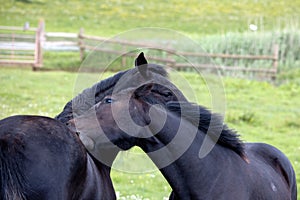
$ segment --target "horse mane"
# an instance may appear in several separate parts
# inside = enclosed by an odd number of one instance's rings
[[[133,70],[137,70],[137,68],[133,68],[131,69],[125,70],[118,73],[93,85],[93,86],[84,90],[65,105],[63,111],[54,118],[64,123],[65,123],[74,117],[82,114],[88,110],[93,106],[99,102],[106,96],[112,94],[114,87],[123,75],[129,72],[133,72]],[[167,77],[168,75],[166,71],[162,66],[155,64],[147,64],[148,70],[154,73],[162,76]]]
[[[246,158],[245,153],[244,147],[244,143],[240,140],[239,136],[235,130],[229,129],[227,125],[223,123],[223,120],[220,114],[213,113],[206,108],[202,106],[193,103],[187,102],[173,102],[175,101],[166,103],[166,109],[182,117],[194,125],[199,127],[197,128],[204,133],[209,135],[213,141],[220,145],[228,148],[232,150],[236,153],[243,158]],[[218,134],[221,129],[221,135]]]
[[[130,69],[123,71],[119,72],[113,76],[101,81],[97,83],[91,88],[96,87],[95,98],[96,96],[95,102],[96,100],[95,104],[99,102],[106,96],[111,94],[113,88],[122,76],[130,71],[137,70],[137,68],[132,68],[134,69]],[[162,66],[155,64],[147,64],[147,69],[153,73],[158,74],[164,77],[167,77],[168,75],[166,71]],[[80,96],[79,94],[77,97]]]

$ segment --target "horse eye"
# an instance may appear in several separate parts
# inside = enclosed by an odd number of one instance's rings
[[[114,100],[110,98],[106,98],[102,101],[106,104],[114,103],[113,102]]]
[[[172,96],[172,93],[170,92],[168,92],[164,95],[167,97]]]

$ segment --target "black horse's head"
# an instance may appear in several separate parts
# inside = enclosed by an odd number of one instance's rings
[[[185,99],[181,92],[170,82],[166,79],[160,76],[159,77],[147,71],[147,65],[141,74],[133,74],[134,82],[137,86],[118,90],[107,96],[84,114],[69,121],[68,127],[79,132],[81,139],[89,151],[96,157],[99,149],[116,147],[122,150],[126,150],[136,145],[139,145],[143,139],[147,138],[151,140],[153,130],[148,130],[152,128],[148,125],[155,123],[161,123],[161,119],[165,116],[160,112],[156,112],[160,107],[165,107],[168,102],[183,100]],[[145,79],[145,73],[148,73]],[[142,80],[145,82],[138,82]]]
[[[66,104],[62,112],[55,117],[58,120],[65,123],[74,117],[82,115],[84,113],[97,103],[101,101],[105,96],[110,95],[118,90],[126,89],[130,87],[134,87],[148,79],[152,76],[159,76],[167,78],[168,75],[166,71],[162,66],[155,64],[148,63],[148,62],[143,53],[140,53],[135,60],[135,67],[118,73],[113,76],[106,79],[102,80],[95,84],[91,87],[86,89],[79,94]]]
[[[82,115],[76,117],[68,122],[70,128],[80,133],[80,136],[87,149],[97,158],[102,155],[96,155],[99,149],[111,148],[118,147],[124,150],[128,149],[137,144],[141,140],[136,140],[141,136],[131,131],[146,126],[152,120],[149,115],[151,105],[164,105],[168,102],[172,101],[185,100],[185,98],[181,92],[167,79],[166,74],[158,73],[162,70],[160,66],[153,64],[149,64],[145,58],[143,52],[135,59],[135,68],[130,70],[123,74],[114,85],[110,92],[95,105]],[[124,128],[121,123],[126,126],[128,130],[123,130]],[[129,122],[124,121],[124,119],[132,120]],[[145,116],[145,118],[141,118],[141,116]]]

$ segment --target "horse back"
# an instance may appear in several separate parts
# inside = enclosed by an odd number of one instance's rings
[[[81,184],[85,180],[79,180],[78,177],[84,177],[85,173],[86,157],[85,150],[81,144],[71,132],[61,123],[51,118],[36,116],[13,116],[0,121],[0,174],[1,178],[0,187],[0,199],[8,200],[17,199],[23,200],[28,199],[76,199],[82,188]]]
[[[288,158],[278,149],[273,146],[263,143],[246,143],[246,151],[249,158],[250,166],[255,166],[258,171],[264,170],[266,177],[269,172],[273,171],[279,176],[275,176],[271,178],[283,180],[281,182],[285,185],[290,194],[290,198],[289,199],[293,200],[297,200],[297,188],[296,181],[295,172]],[[278,190],[275,185],[271,181],[271,187],[274,192]]]

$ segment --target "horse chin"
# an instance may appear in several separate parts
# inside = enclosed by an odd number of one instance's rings
[[[79,137],[84,146],[90,151],[93,151],[95,148],[95,142],[92,140],[93,139],[85,135],[81,134],[79,134]]]

